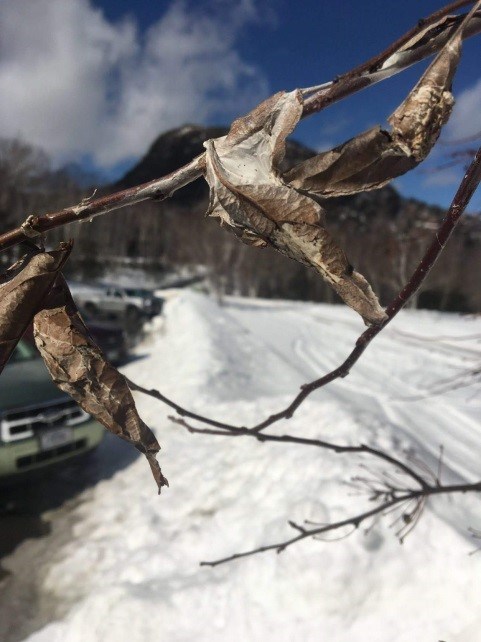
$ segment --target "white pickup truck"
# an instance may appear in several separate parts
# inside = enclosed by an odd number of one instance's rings
[[[160,313],[162,309],[163,300],[155,295],[149,290],[140,288],[120,287],[111,285],[101,286],[88,286],[71,284],[72,294],[78,306],[94,317],[105,316],[111,316],[122,317],[132,321],[147,317],[152,317]]]

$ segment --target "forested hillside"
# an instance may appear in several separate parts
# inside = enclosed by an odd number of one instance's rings
[[[72,225],[51,235],[62,239],[69,235],[75,239],[76,251],[71,258],[70,268],[78,276],[89,279],[100,276],[108,266],[136,265],[158,274],[183,267],[207,272],[209,285],[218,293],[335,302],[336,296],[314,271],[287,259],[269,248],[259,249],[244,245],[229,232],[221,228],[217,221],[205,218],[208,202],[208,189],[203,179],[199,179],[164,202],[147,201],[142,205],[121,210],[81,225]],[[367,277],[384,302],[393,296],[415,266],[435,227],[443,216],[443,210],[412,199],[403,198],[392,186],[354,196],[326,200],[322,203],[327,212],[328,229],[346,250],[351,264]],[[23,143],[3,141],[0,150],[0,227],[4,230],[21,221],[32,212],[41,213],[74,203],[92,194],[95,186],[81,188],[88,180],[71,171],[52,171],[48,169],[48,158]],[[462,221],[413,305],[437,309],[476,312],[481,310],[481,295],[474,279],[481,263],[481,219],[473,214]],[[203,141],[225,134],[226,128],[187,125],[160,135],[141,160],[115,185],[100,188],[97,194],[134,186],[173,171],[203,151]],[[313,155],[315,151],[290,140],[284,166],[289,167]]]

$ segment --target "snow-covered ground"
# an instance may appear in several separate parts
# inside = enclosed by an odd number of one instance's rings
[[[145,460],[140,456],[131,466],[96,486],[91,500],[79,503],[73,541],[59,550],[45,581],[45,590],[71,607],[65,618],[30,636],[30,642],[217,642],[300,641],[361,642],[475,642],[481,640],[481,555],[468,555],[477,545],[469,536],[468,527],[481,528],[481,504],[477,496],[431,500],[420,522],[402,547],[394,537],[393,514],[364,534],[362,530],[339,542],[303,541],[279,555],[271,552],[214,568],[199,567],[198,563],[268,543],[282,541],[293,534],[286,520],[327,522],[361,511],[368,501],[345,484],[358,470],[359,459],[302,446],[261,444],[249,439],[191,435],[167,420],[168,410],[151,398],[137,396],[143,418],[154,428],[163,447],[159,461],[172,486],[158,497]],[[363,326],[350,310],[340,306],[227,299],[222,306],[206,297],[186,291],[166,304],[164,320],[155,320],[137,360],[125,367],[125,374],[142,385],[155,387],[191,409],[227,421],[248,425],[286,405],[300,384],[325,373],[344,359]],[[423,393],[444,379],[480,364],[481,350],[481,319],[410,311],[402,313],[369,348],[349,377],[315,393],[288,422],[280,423],[270,429],[345,443],[368,443],[401,455],[404,449],[414,449],[417,457],[436,470],[440,444],[445,447],[443,481],[477,480],[480,474],[481,446],[480,405],[474,387],[439,396],[423,397]]]

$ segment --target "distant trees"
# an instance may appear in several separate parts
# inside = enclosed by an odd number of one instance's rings
[[[186,203],[148,201],[137,207],[128,207],[109,217],[100,217],[80,225],[70,224],[67,229],[51,232],[51,240],[59,240],[67,235],[75,240],[75,249],[68,266],[70,273],[88,280],[101,276],[106,266],[130,262],[153,270],[190,268],[205,273],[213,291],[219,294],[334,302],[338,297],[312,270],[296,262],[287,260],[272,249],[253,250],[222,230],[214,221],[206,220],[203,215],[207,207],[207,189],[197,189],[195,197]],[[379,191],[326,201],[329,228],[332,234],[347,250],[351,263],[365,275],[384,301],[391,298],[416,265],[431,234],[444,214],[443,210],[412,199],[404,199],[390,186]],[[41,150],[19,139],[0,139],[0,232],[24,221],[25,213],[44,213],[91,196],[95,187],[80,187],[74,177],[64,170],[53,170],[48,156]],[[476,217],[467,217],[460,224],[448,246],[421,289],[410,302],[411,307],[474,312],[481,310],[481,296],[475,274],[481,262],[481,221]],[[294,161],[300,153],[300,146],[293,145]],[[286,167],[292,164],[288,146]],[[2,260],[9,261],[9,253],[2,253]],[[302,153],[308,157],[309,151],[302,147]]]
[[[36,189],[44,181],[48,166],[48,158],[44,153],[30,145],[18,139],[11,139],[0,138],[0,228],[2,232],[9,228],[24,216],[24,213],[35,200]]]
[[[0,232],[4,232],[10,228],[18,225],[25,219],[26,213],[44,213],[56,208],[65,206],[69,203],[83,197],[83,192],[65,170],[53,170],[48,155],[40,149],[23,140],[17,138],[9,139],[0,137]],[[4,252],[0,255],[2,263],[9,263],[12,256],[16,256],[15,248],[9,251]],[[57,231],[53,233],[52,240],[63,238],[64,232]]]

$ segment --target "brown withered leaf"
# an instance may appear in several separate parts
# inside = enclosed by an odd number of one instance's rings
[[[405,100],[388,119],[392,130],[386,131],[377,126],[335,148],[307,160],[284,174],[283,179],[292,186],[321,196],[325,198],[343,196],[382,187],[396,177],[406,173],[423,161],[432,149],[451,113],[454,102],[450,89],[460,57],[462,38],[462,27],[454,37],[448,41]]]
[[[320,204],[286,183],[277,171],[285,153],[285,139],[293,130],[302,115],[302,97],[298,91],[287,93],[281,92],[269,98],[246,116],[234,122],[227,136],[206,142],[206,179],[210,187],[210,201],[208,214],[218,218],[246,243],[259,246],[269,245],[293,259],[316,269],[341,297],[369,323],[381,323],[386,316],[370,286],[364,278],[352,269],[344,253],[335,243],[324,226],[324,212]]]
[[[149,463],[160,494],[161,487],[168,484],[167,479],[163,476],[155,454],[160,450],[160,446],[152,431],[142,420],[137,411],[133,397],[125,378],[106,359],[92,339],[79,314],[64,279],[60,278],[52,289],[42,308],[34,317],[34,335],[36,344],[56,385],[71,396],[85,411],[93,416],[111,432],[132,444],[145,455]]]
[[[57,250],[47,252],[33,251],[22,258],[0,277],[0,372],[2,371],[18,342],[31,322],[35,313],[52,286],[59,272],[63,267],[70,254],[72,247],[72,243],[62,243]]]

